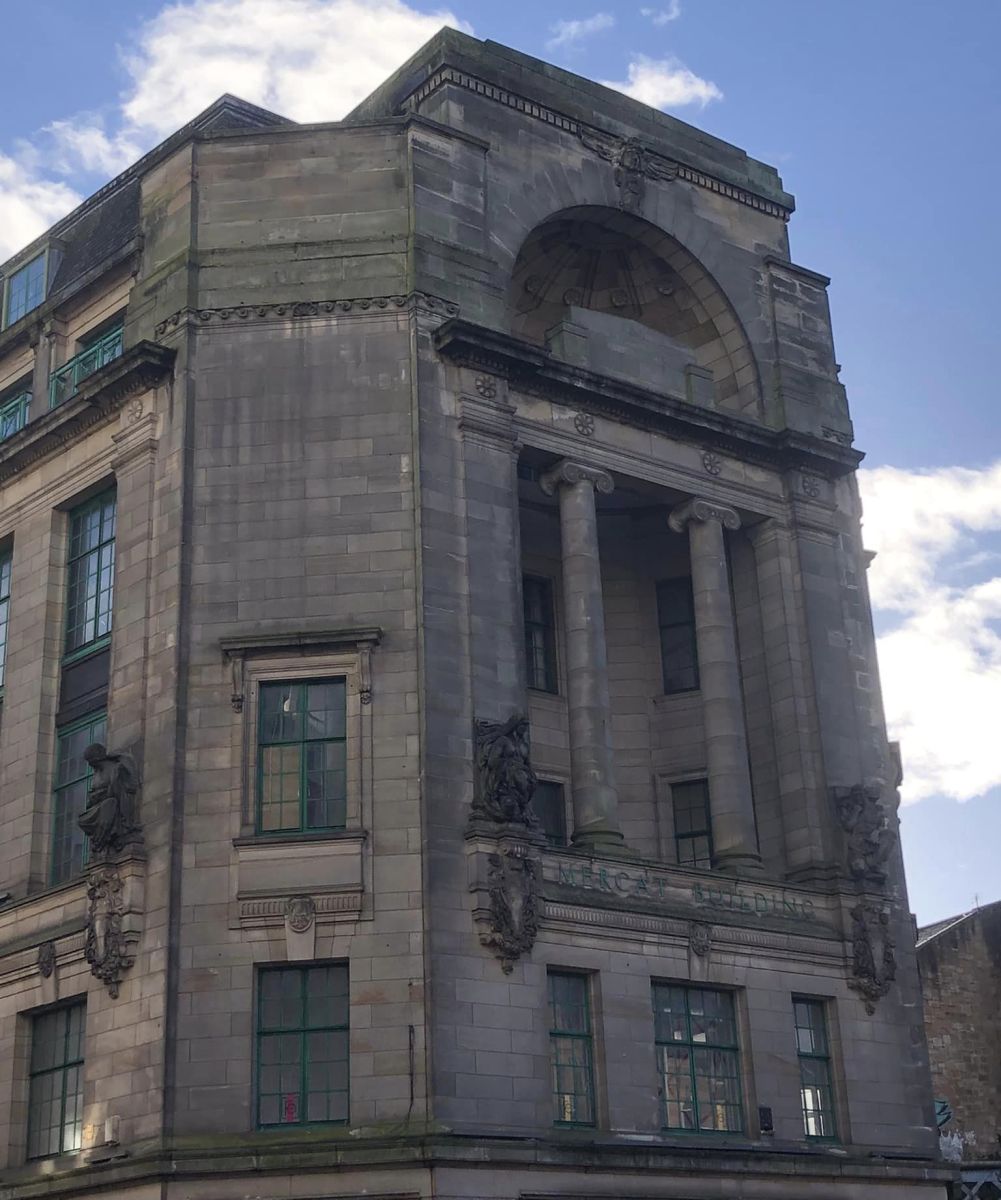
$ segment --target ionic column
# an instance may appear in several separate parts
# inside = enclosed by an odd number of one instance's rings
[[[611,494],[614,483],[607,472],[564,459],[542,477],[539,484],[547,495],[558,495],[562,548],[563,607],[574,826],[573,845],[596,848],[623,842],[618,823],[605,633],[594,491]]]
[[[724,870],[758,869],[760,862],[756,836],[741,683],[723,528],[737,530],[741,523],[734,509],[696,497],[675,509],[669,516],[670,528],[679,534],[688,529],[701,696],[703,705],[714,856],[714,862]]]

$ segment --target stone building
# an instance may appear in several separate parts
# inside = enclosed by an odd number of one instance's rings
[[[917,953],[922,989],[926,1032],[935,1098],[947,1106],[942,1131],[949,1152],[967,1161],[992,1162],[996,1172],[1001,1163],[1001,1024],[998,1017],[1001,998],[1001,901],[923,928],[918,931]],[[1001,1195],[1001,1172],[996,1173],[997,1195]]]
[[[675,119],[511,50],[445,30],[342,122],[303,126],[226,96],[2,267],[0,537],[5,647],[0,774],[0,1148],[5,1200],[86,1193],[135,1197],[722,1197],[906,1200],[943,1196],[914,951],[896,835],[894,769],[881,714],[854,474],[859,458],[835,361],[823,277],[791,261],[786,228],[794,203],[772,168]]]

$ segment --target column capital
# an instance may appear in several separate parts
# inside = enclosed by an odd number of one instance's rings
[[[702,523],[710,521],[718,521],[725,529],[736,530],[741,526],[740,517],[733,508],[702,497],[693,497],[676,507],[669,515],[669,526],[675,533],[683,533],[690,522],[695,521]]]
[[[611,475],[602,469],[588,466],[570,459],[564,459],[543,474],[539,481],[542,490],[546,495],[553,496],[561,486],[573,485],[582,482],[590,482],[596,491],[605,494],[611,494],[614,488],[614,484]]]

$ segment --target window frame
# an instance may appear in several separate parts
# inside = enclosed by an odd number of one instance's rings
[[[690,576],[683,575],[670,577],[655,581],[655,602],[660,660],[662,694],[666,696],[685,695],[697,692],[701,689],[701,681],[695,618],[694,598],[692,590],[692,581]],[[665,631],[673,629],[688,629],[692,669],[694,676],[694,683],[685,687],[669,687],[664,662],[665,655],[664,638]],[[689,619],[682,621],[665,621],[664,616],[665,605],[662,604],[662,590],[670,586],[675,586],[687,583],[687,595],[691,614]]]
[[[2,708],[4,695],[6,663],[9,627],[13,570],[13,546],[0,548],[0,708]]]
[[[113,485],[103,489],[67,511],[67,521],[65,615],[63,637],[63,666],[69,665],[110,645],[113,629],[116,573],[117,565],[117,530],[118,524],[117,487]],[[103,576],[100,557],[107,546],[111,547],[110,562],[105,569],[110,577],[107,612],[108,627],[106,632],[97,634],[71,649],[70,642],[72,612],[71,603],[75,579],[75,568],[96,554],[98,565],[98,598],[102,591],[100,586]],[[110,499],[114,500],[113,531],[110,537],[99,541],[94,547],[77,554],[73,554],[74,521],[100,508]],[[96,610],[93,622],[96,628],[99,616]]]
[[[46,246],[42,250],[28,258],[3,278],[2,313],[2,322],[0,322],[0,329],[5,330],[18,322],[44,304],[48,295],[49,283],[49,269],[50,247]],[[10,320],[10,297],[11,287],[16,277],[26,271],[39,261],[42,261],[42,291],[40,300],[26,309],[14,320]]]
[[[558,1128],[595,1128],[598,1123],[594,1013],[595,1004],[592,994],[593,977],[589,973],[551,965],[547,970],[547,1011],[551,1091],[553,1110],[553,1127]],[[574,1070],[581,1069],[581,1064],[558,1062],[555,1050],[558,1043],[584,1046],[584,1067],[587,1077],[587,1090],[584,1094],[590,1105],[590,1119],[563,1119],[559,1117],[560,1099],[572,1095],[576,1106],[578,1092],[569,1093],[559,1090],[557,1068],[569,1066]],[[573,980],[581,985],[584,999],[583,1008],[586,1028],[582,1030],[562,1029],[556,1025],[554,994],[554,980]]]
[[[553,849],[565,849],[571,844],[572,826],[572,821],[567,818],[570,817],[568,802],[568,788],[566,780],[558,778],[546,777],[537,779],[536,789],[533,795],[533,810],[539,821],[540,829],[546,838],[547,846]],[[563,831],[562,841],[554,841],[546,831],[540,813],[534,807],[535,796],[540,787],[551,787],[559,791],[559,804],[563,817],[562,827]]]
[[[561,694],[559,664],[557,601],[557,589],[556,580],[548,575],[523,570],[521,579],[523,631],[525,649],[524,655],[527,687],[532,691],[556,696]],[[528,589],[527,585],[541,585],[549,620],[530,620],[528,612]],[[543,670],[544,679],[542,684],[535,682],[538,677],[534,670],[534,658],[529,655],[529,629],[539,629],[542,638]]]
[[[688,778],[672,780],[668,785],[671,810],[672,834],[676,865],[693,870],[713,870],[714,848],[712,832],[712,816],[711,799],[708,779],[702,775]],[[677,789],[690,787],[696,784],[701,785],[704,799],[705,826],[702,830],[679,833],[678,826]],[[696,862],[682,861],[680,851],[682,842],[692,841],[700,837],[705,837],[708,844],[708,861],[704,866]]]
[[[261,680],[257,682],[256,693],[257,702],[254,823],[255,834],[260,837],[276,837],[338,833],[347,829],[348,794],[348,680],[345,674],[312,678]],[[307,693],[310,685],[341,683],[343,691],[343,736],[318,739],[310,739],[304,735],[298,739],[267,741],[263,739],[264,706],[262,696],[266,688],[293,687]],[[343,745],[344,774],[343,805],[344,820],[338,824],[311,826],[307,823],[309,798],[306,790],[307,762],[306,747],[312,744],[337,744]],[[294,746],[300,748],[299,775],[299,823],[295,828],[267,829],[263,828],[264,772],[264,751],[271,746]]]
[[[254,1127],[259,1130],[325,1128],[350,1124],[351,1107],[350,986],[350,963],[346,960],[302,963],[291,962],[262,965],[256,970],[254,1036]],[[297,1120],[293,1121],[261,1122],[262,1088],[262,1047],[266,1039],[298,1034],[300,1042],[298,1100],[302,1114],[308,1112],[308,1039],[309,1033],[345,1033],[346,1054],[345,1095],[346,1116],[342,1119],[322,1121]],[[308,1024],[308,976],[310,971],[343,969],[347,991],[347,1020],[342,1024],[312,1026]],[[262,1028],[264,978],[282,971],[300,974],[300,1011],[298,1024],[294,1027]]]
[[[748,1137],[747,1101],[744,1091],[745,1077],[740,1035],[740,1019],[736,990],[714,986],[704,986],[690,981],[652,980],[651,985],[651,1001],[654,1019],[654,1043],[660,1100],[662,1130],[668,1134],[719,1137]],[[731,1054],[735,1070],[731,1077],[735,1082],[736,1105],[740,1123],[739,1128],[702,1128],[698,1089],[698,1079],[708,1077],[697,1074],[695,1050]],[[664,1083],[666,1076],[659,1048],[668,1046],[689,1048],[689,1076],[695,1126],[673,1125],[668,1124],[668,1097]],[[693,1040],[690,996],[695,992],[707,992],[727,997],[730,1005],[730,1017],[733,1030],[734,1043],[698,1042]],[[665,1040],[658,1036],[658,989],[674,989],[684,993],[686,1039]],[[734,1106],[724,1101],[727,1110]]]
[[[72,869],[72,850],[69,857],[69,868],[66,873],[57,875],[57,828],[61,817],[60,794],[80,783],[88,784],[93,775],[93,769],[88,765],[84,774],[64,783],[59,782],[61,758],[61,748],[66,738],[82,729],[89,729],[91,734],[88,744],[94,741],[93,732],[103,721],[105,738],[107,734],[107,708],[101,708],[56,729],[52,798],[51,829],[48,879],[51,886],[60,886],[77,878],[78,872]],[[81,848],[81,869],[87,865],[89,857],[89,841],[79,830],[79,841]],[[70,830],[77,830],[78,826],[73,822]],[[75,843],[71,837],[70,847]]]
[[[33,397],[32,378],[28,375],[15,384],[6,388],[0,396],[0,443],[4,442],[26,427],[31,419],[31,405]],[[16,419],[8,432],[4,433],[4,421],[16,412]]]
[[[35,1162],[53,1158],[65,1154],[78,1153],[83,1147],[83,1069],[86,1059],[86,1029],[87,1011],[86,998],[77,998],[48,1009],[28,1014],[30,1025],[27,1049],[26,1078],[27,1085],[26,1116],[24,1128],[26,1161]],[[58,1150],[32,1154],[32,1136],[39,1131],[33,1125],[32,1114],[36,1106],[33,1100],[36,1080],[61,1072],[59,1133],[60,1145]],[[65,1014],[65,1024],[62,1032],[63,1053],[59,1065],[35,1070],[32,1065],[36,1050],[39,1022]],[[76,1069],[78,1085],[73,1094],[79,1098],[79,1141],[73,1146],[64,1145],[67,1100],[69,1095],[67,1086],[68,1072]],[[80,1012],[79,1043],[79,1058],[69,1057],[69,1041],[72,1030],[70,1013],[76,1010]]]
[[[835,1083],[834,1056],[832,1046],[830,1012],[830,1001],[824,998],[793,993],[792,997],[794,1034],[800,1079],[800,1099],[804,1136],[809,1142],[836,1143],[840,1141],[839,1130],[837,1092]],[[798,1011],[800,1005],[808,1006],[819,1014],[821,1030],[826,1048],[826,1053],[804,1052],[800,1047],[800,1029],[809,1028],[811,1035],[816,1035],[813,1027],[800,1026]],[[822,1120],[826,1117],[830,1121],[831,1133],[813,1134],[809,1132],[810,1113],[807,1108],[805,1093],[807,1086],[827,1090],[827,1110],[815,1110]],[[824,1085],[806,1084],[803,1074],[805,1062],[822,1063],[826,1066],[827,1081]]]

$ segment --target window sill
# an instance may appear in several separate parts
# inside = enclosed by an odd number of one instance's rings
[[[240,835],[232,841],[236,848],[248,847],[279,846],[290,844],[366,840],[368,831],[356,829],[332,829],[316,831],[291,831],[287,833],[257,833]]]

